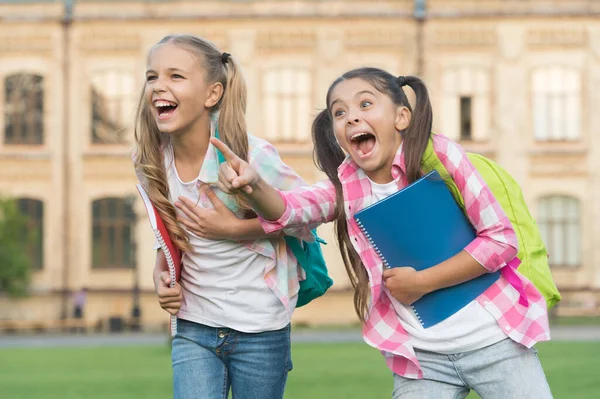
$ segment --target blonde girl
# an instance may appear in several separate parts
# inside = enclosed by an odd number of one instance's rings
[[[298,288],[298,265],[278,235],[266,235],[242,197],[228,195],[207,185],[217,181],[219,168],[216,151],[209,141],[218,129],[219,136],[239,158],[252,165],[275,187],[289,189],[305,184],[301,178],[282,162],[272,145],[247,133],[245,117],[246,103],[246,86],[239,66],[234,57],[219,50],[209,41],[190,35],[169,35],[153,46],[148,53],[145,88],[140,101],[135,136],[137,145],[134,162],[136,171],[169,230],[171,238],[183,253],[181,282],[171,289],[164,256],[158,251],[154,274],[154,282],[161,306],[170,313],[178,315],[178,332],[173,341],[172,356],[174,397],[178,399],[197,398],[228,398],[229,392],[237,399],[282,399],[288,371],[292,368],[290,352],[290,318],[296,303]],[[304,228],[288,232],[302,238],[310,236],[310,229]],[[221,227],[214,223],[203,232],[203,223],[221,216]]]

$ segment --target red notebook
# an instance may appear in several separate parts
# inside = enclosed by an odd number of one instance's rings
[[[151,202],[147,193],[140,183],[136,185],[136,186],[145,206],[147,212],[151,227],[162,250],[167,261],[171,281],[170,286],[175,287],[175,282],[180,280],[181,270],[181,251],[175,246],[171,240],[167,230],[157,210]],[[177,331],[177,317],[171,314],[171,335],[174,336]]]

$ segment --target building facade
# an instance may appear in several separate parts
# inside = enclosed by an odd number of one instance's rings
[[[0,295],[0,320],[70,318],[74,292],[87,287],[86,318],[94,322],[130,317],[133,305],[138,299],[144,326],[166,326],[167,320],[154,295],[152,277],[154,259],[152,235],[135,188],[136,181],[129,156],[133,141],[133,117],[144,79],[146,50],[168,33],[192,33],[209,39],[241,61],[249,87],[248,124],[251,132],[274,143],[283,159],[311,183],[324,177],[313,165],[310,123],[323,106],[328,85],[345,70],[364,65],[380,67],[397,74],[421,76],[429,86],[434,112],[434,130],[461,142],[466,149],[486,155],[503,165],[519,182],[548,246],[553,274],[564,299],[557,311],[564,314],[598,313],[600,298],[600,246],[592,244],[600,238],[600,185],[600,115],[593,109],[600,109],[600,4],[594,0],[517,1],[483,0],[298,1],[119,1],[76,1],[0,1],[0,195],[13,198],[41,234],[30,250],[34,270],[30,297],[14,301]],[[295,313],[295,323],[355,323],[351,291],[335,242],[332,225],[320,227],[320,235],[330,242],[324,249],[335,285],[327,295]]]

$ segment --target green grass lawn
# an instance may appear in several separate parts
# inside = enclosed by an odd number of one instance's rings
[[[551,318],[550,321],[551,326],[596,326],[600,325],[600,316],[572,316],[568,317],[563,317]]]
[[[0,397],[10,399],[133,399],[137,398],[154,399],[171,397],[170,349],[165,345],[150,347],[123,347],[35,349],[0,349]],[[351,344],[296,344],[293,348],[294,369],[289,377],[286,399],[324,398],[365,399],[390,398],[392,377],[378,352],[364,344]],[[582,399],[600,397],[600,384],[597,380],[600,361],[600,342],[586,343],[551,342],[538,345],[540,356],[555,398]]]

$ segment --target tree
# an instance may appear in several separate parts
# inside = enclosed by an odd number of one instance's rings
[[[16,203],[12,200],[0,198],[0,292],[4,292],[10,296],[14,297],[25,296],[29,285],[32,265],[32,263],[27,253],[28,246],[36,233],[27,230],[27,218],[18,211]]]

